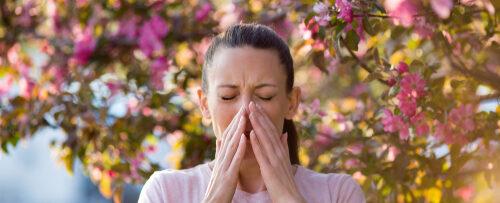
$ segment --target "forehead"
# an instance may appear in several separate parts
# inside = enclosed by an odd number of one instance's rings
[[[270,49],[259,49],[247,46],[246,47],[230,48],[222,48],[215,53],[209,73],[209,79],[211,84],[216,87],[217,85],[224,84],[246,85],[260,83],[264,82],[269,83],[273,83],[278,86],[285,86],[286,74],[283,63],[281,64],[277,51]]]

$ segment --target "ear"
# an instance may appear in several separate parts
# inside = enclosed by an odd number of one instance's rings
[[[203,118],[208,119],[210,119],[211,118],[210,113],[208,107],[207,95],[205,94],[201,88],[197,90],[198,100],[200,111],[202,112]]]
[[[289,104],[286,113],[285,118],[289,120],[292,120],[295,115],[296,114],[300,103],[301,97],[301,91],[300,87],[293,87],[293,88],[288,98],[289,100]]]

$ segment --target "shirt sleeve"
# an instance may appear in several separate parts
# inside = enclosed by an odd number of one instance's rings
[[[328,185],[332,202],[343,203],[364,203],[366,202],[363,191],[359,185],[351,176],[344,174],[333,174],[328,177]]]
[[[143,187],[140,194],[139,198],[138,203],[158,203],[167,202],[163,198],[162,192],[163,190],[161,183],[160,185],[159,174],[156,172],[151,175],[151,176],[147,181]]]

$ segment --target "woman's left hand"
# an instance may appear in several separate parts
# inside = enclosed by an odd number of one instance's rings
[[[253,129],[250,134],[250,139],[252,148],[259,165],[262,177],[266,186],[268,192],[274,202],[306,202],[298,190],[294,180],[294,175],[289,156],[289,151],[287,141],[287,134],[281,134],[276,128],[267,115],[260,106],[256,104],[252,101],[249,106],[250,110],[250,119]]]

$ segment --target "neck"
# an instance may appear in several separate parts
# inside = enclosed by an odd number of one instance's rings
[[[254,158],[252,159],[246,159],[242,161],[239,171],[238,178],[238,189],[250,193],[256,193],[262,191],[266,189],[261,175],[260,168],[256,159]]]

